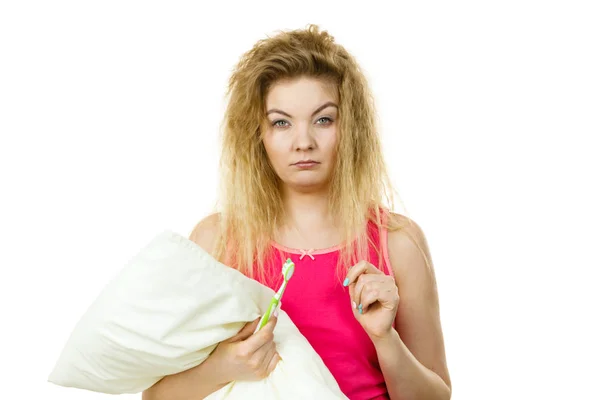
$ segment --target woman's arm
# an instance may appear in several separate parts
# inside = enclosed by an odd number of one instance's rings
[[[375,339],[374,343],[376,348],[380,366],[382,370],[391,400],[397,399],[442,400],[450,399],[451,395],[450,385],[443,380],[439,375],[424,366],[415,357],[401,339],[397,331],[393,330],[387,337]]]
[[[216,374],[216,369],[213,368],[211,356],[209,356],[203,363],[198,366],[182,372],[164,377],[153,386],[142,393],[142,400],[197,400],[203,398],[227,385],[227,382],[222,382],[221,377]],[[202,247],[205,251],[210,252],[214,244],[214,239],[217,231],[219,214],[212,214],[199,222],[193,229],[189,236],[189,239]]]
[[[396,330],[392,329],[389,334],[373,340],[391,399],[410,399],[445,400],[451,398],[451,383],[446,362],[444,341],[441,327],[438,296],[434,271],[426,239],[421,228],[412,220],[406,229],[389,233],[388,240],[389,258],[399,292],[400,299],[396,319]],[[407,219],[407,217],[395,214],[395,218]]]
[[[142,393],[142,400],[195,400],[202,399],[222,388],[228,384],[227,382],[221,382],[219,375],[211,364],[211,357],[209,356],[203,363],[195,367],[177,374],[167,376]]]
[[[266,378],[275,368],[280,358],[275,346],[273,333],[278,319],[274,316],[259,332],[254,333],[255,329],[259,322],[259,318],[246,323],[242,329],[234,336],[219,343],[207,359],[197,366],[181,373],[167,376],[142,393],[142,400],[198,400],[226,386],[230,382],[239,380],[248,381],[260,380]],[[212,214],[198,223],[190,235],[190,239],[203,248],[206,252],[210,253],[214,245],[214,241],[218,228],[219,214]]]

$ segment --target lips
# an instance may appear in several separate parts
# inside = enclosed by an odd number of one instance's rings
[[[307,166],[312,165],[319,164],[319,163],[313,160],[303,160],[298,162],[293,164],[293,165],[302,166]]]

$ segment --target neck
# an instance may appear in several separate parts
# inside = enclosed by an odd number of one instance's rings
[[[329,230],[337,225],[332,213],[329,207],[327,194],[323,192],[315,193],[299,193],[286,190],[283,195],[285,215],[284,220],[284,225],[294,227],[299,230],[305,232],[309,232],[317,230]]]

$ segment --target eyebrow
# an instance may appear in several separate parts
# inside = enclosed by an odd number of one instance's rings
[[[313,112],[311,116],[314,116],[321,111],[326,108],[330,106],[333,106],[337,108],[339,107],[334,103],[330,101],[325,103],[319,107]],[[272,109],[267,112],[267,116],[271,113],[279,113],[286,116],[290,118],[294,118],[292,116],[281,110],[277,109]]]

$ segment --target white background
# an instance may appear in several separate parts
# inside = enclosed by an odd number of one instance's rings
[[[265,35],[314,23],[329,31],[363,65],[377,100],[386,155],[395,186],[410,215],[426,233],[437,273],[446,346],[455,399],[600,399],[597,388],[600,355],[598,317],[599,224],[600,32],[596,1],[415,2],[384,6],[376,2],[209,2],[55,1],[49,2],[5,1],[0,7],[0,125],[1,223],[2,399],[104,399],[110,396],[54,386],[46,381],[73,327],[110,278],[159,231],[166,228],[187,235],[197,221],[210,212],[216,193],[218,138],[226,80],[240,55]]]

